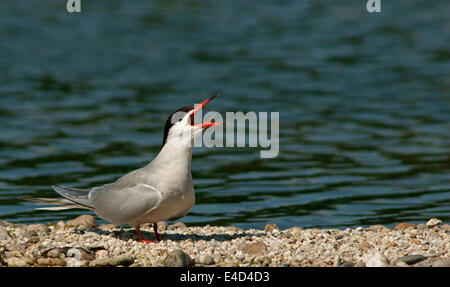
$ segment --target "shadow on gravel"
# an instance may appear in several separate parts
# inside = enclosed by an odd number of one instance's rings
[[[202,240],[207,241],[215,240],[216,241],[230,241],[234,239],[239,238],[250,236],[253,237],[253,236],[258,237],[264,236],[264,234],[243,232],[241,233],[236,233],[232,235],[221,233],[214,234],[208,235],[188,234],[174,233],[168,234],[163,231],[159,233],[161,241],[169,240],[176,241],[186,241],[184,240],[198,241]],[[88,230],[91,232],[94,232],[100,235],[106,235],[126,241],[130,239],[140,241],[138,234],[136,230],[128,229],[120,229],[109,230],[96,228]],[[147,231],[141,229],[141,233],[146,240],[155,240],[155,236],[153,232]],[[78,229],[74,232],[81,233],[87,232],[87,231]]]

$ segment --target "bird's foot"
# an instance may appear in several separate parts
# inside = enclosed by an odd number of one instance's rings
[[[159,235],[157,231],[157,227],[156,222],[153,226],[155,234],[156,241],[149,240],[145,240],[141,233],[139,226],[138,224],[136,227],[135,227],[137,231],[142,243],[157,243],[161,240],[160,239]]]
[[[158,241],[146,240],[142,239],[141,242],[144,243],[158,243]]]

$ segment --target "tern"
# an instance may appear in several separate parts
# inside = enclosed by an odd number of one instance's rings
[[[161,149],[155,158],[149,163],[143,167],[125,174],[112,183],[88,189],[71,188],[55,185],[51,188],[63,198],[23,198],[29,200],[36,201],[42,204],[55,204],[60,206],[56,207],[39,208],[50,210],[58,210],[76,208],[92,209],[98,216],[116,225],[127,224],[135,228],[142,242],[156,242],[149,240],[144,240],[139,225],[146,223],[152,223],[156,241],[161,241],[156,227],[158,221],[179,219],[189,213],[195,202],[194,185],[191,170],[192,153],[194,140],[200,135],[205,128],[225,123],[214,122],[210,119],[203,123],[194,124],[194,115],[204,106],[218,95],[218,94],[195,106],[186,106],[178,109],[169,116],[164,126],[164,136]]]

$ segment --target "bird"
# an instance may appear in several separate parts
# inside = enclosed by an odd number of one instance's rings
[[[165,122],[162,146],[158,154],[147,165],[125,174],[113,182],[100,186],[87,189],[82,189],[51,185],[52,189],[62,197],[58,198],[22,198],[28,200],[36,201],[42,204],[59,205],[55,207],[38,208],[49,210],[61,210],[75,208],[80,208],[92,210],[100,217],[116,225],[128,224],[136,229],[141,241],[147,243],[160,241],[156,222],[177,220],[189,213],[195,203],[194,184],[191,171],[192,154],[194,141],[202,132],[205,128],[225,123],[208,120],[202,123],[194,123],[194,115],[208,103],[220,94],[216,95],[205,100],[200,104],[195,106],[184,106],[171,113]],[[156,241],[145,240],[140,230],[140,225],[145,223],[152,223]]]

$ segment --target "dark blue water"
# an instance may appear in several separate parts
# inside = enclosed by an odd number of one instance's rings
[[[199,102],[219,91],[221,96],[208,105],[207,111],[280,112],[280,154],[274,159],[259,158],[260,148],[199,148],[194,151],[192,172],[195,182],[197,203],[190,214],[181,220],[192,225],[230,225],[259,228],[268,223],[277,223],[282,229],[296,225],[306,227],[346,227],[377,224],[391,225],[404,221],[416,223],[435,217],[450,221],[450,1],[382,1],[382,13],[370,14],[365,11],[366,1],[204,1],[200,0],[178,1],[82,1],[82,13],[67,14],[64,1],[0,1],[0,218],[15,222],[54,222],[87,212],[82,210],[58,211],[35,211],[35,203],[17,200],[18,196],[51,197],[57,196],[48,186],[55,184],[84,188],[109,183],[125,173],[144,165],[154,157],[161,145],[164,121],[171,112],[181,106]]]

